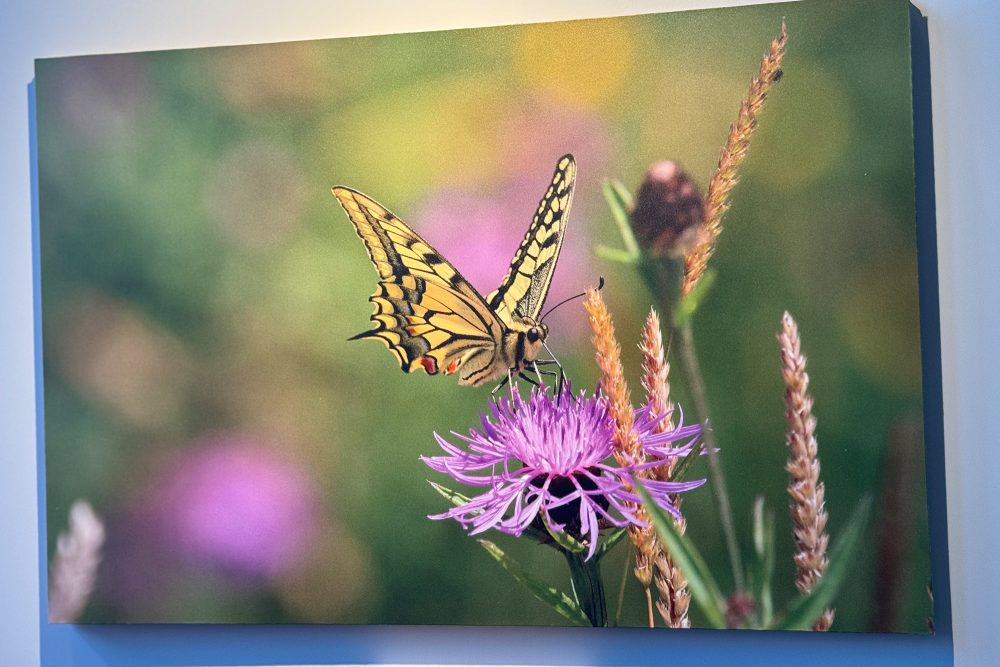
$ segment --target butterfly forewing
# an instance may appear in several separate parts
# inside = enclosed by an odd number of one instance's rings
[[[508,271],[498,288],[487,297],[487,302],[500,319],[508,325],[526,317],[537,321],[549,289],[564,237],[575,183],[576,165],[573,155],[564,155],[558,162],[549,186],[541,200],[528,230],[515,254]]]

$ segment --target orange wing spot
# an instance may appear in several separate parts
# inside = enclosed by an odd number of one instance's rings
[[[438,368],[436,360],[432,357],[428,357],[424,356],[426,357],[421,358],[420,362],[425,371],[430,375],[437,374]]]
[[[427,323],[424,317],[413,315],[406,315],[406,321],[410,326],[405,327],[405,329],[412,337],[420,334],[419,329]]]
[[[453,360],[444,370],[444,374],[447,375],[453,374],[457,369],[459,364],[457,360]]]

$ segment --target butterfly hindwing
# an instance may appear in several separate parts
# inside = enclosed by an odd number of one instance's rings
[[[381,279],[375,292],[370,298],[376,307],[372,316],[375,328],[360,334],[354,338],[376,337],[386,344],[406,373],[422,368],[432,375],[440,371],[450,374],[463,367],[463,378],[491,363],[503,331],[501,324],[478,293],[451,264],[395,215],[367,196],[348,188],[336,187],[332,191],[347,212],[362,240]]]
[[[525,317],[537,320],[549,289],[564,237],[576,176],[576,164],[572,155],[566,155],[559,159],[549,187],[540,202],[530,226],[514,256],[508,271],[498,288],[487,297],[488,305],[504,323],[509,324]]]

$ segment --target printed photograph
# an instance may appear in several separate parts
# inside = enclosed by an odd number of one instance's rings
[[[934,631],[926,488],[908,3],[902,0],[807,1],[749,7],[314,41],[44,59],[36,62],[35,101],[49,621],[64,623],[264,623],[626,627],[930,633]]]

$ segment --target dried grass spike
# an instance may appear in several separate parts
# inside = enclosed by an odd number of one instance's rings
[[[644,456],[634,430],[634,420],[629,389],[625,380],[621,357],[621,348],[617,341],[610,314],[600,292],[589,288],[584,304],[592,329],[596,360],[602,374],[601,385],[609,403],[609,412],[615,423],[613,454],[620,465],[643,460]],[[654,624],[652,597],[650,591],[654,575],[654,563],[658,553],[655,530],[642,504],[634,504],[631,508],[646,528],[631,524],[626,531],[635,548],[635,575],[646,592],[648,624],[652,628]]]
[[[791,512],[795,550],[794,559],[797,571],[796,586],[803,595],[812,591],[822,577],[828,565],[827,549],[829,538],[826,532],[825,488],[819,478],[820,472],[817,441],[815,436],[816,420],[812,412],[813,400],[808,391],[809,380],[797,325],[789,313],[785,312],[782,319],[782,328],[778,335],[785,388],[786,419],[788,423],[786,443],[789,450],[789,459],[786,468],[790,476],[788,491],[791,498]],[[833,620],[833,610],[826,610],[814,626],[814,630],[828,630]]]
[[[647,403],[651,403],[654,417],[666,416],[655,429],[658,434],[674,429],[672,415],[674,406],[670,399],[670,389],[668,380],[669,364],[666,362],[659,317],[655,310],[651,307],[642,331],[642,339],[639,347],[642,354],[642,384],[646,392]]]
[[[709,183],[704,209],[704,232],[702,241],[686,255],[682,295],[688,295],[703,275],[721,232],[721,220],[728,208],[729,193],[738,181],[738,169],[748,153],[751,137],[758,124],[758,118],[772,84],[781,78],[781,64],[784,56],[787,39],[786,25],[783,20],[779,37],[772,41],[769,51],[762,58],[757,75],[752,79],[747,95],[742,101],[737,120],[731,127],[725,146],[722,150],[716,170]]]
[[[669,365],[666,360],[659,317],[652,307],[645,322],[639,347],[642,354],[642,383],[646,393],[646,400],[652,407],[653,417],[666,416],[656,427],[657,433],[674,429],[672,416],[674,405],[670,399],[669,374]],[[657,541],[654,562],[656,570],[654,576],[658,594],[657,609],[667,626],[674,628],[691,627],[687,614],[690,598],[686,579]],[[676,461],[651,470],[652,475],[659,480],[668,480]],[[678,530],[683,535],[687,523],[681,519],[674,522]],[[675,496],[674,501],[679,508],[681,499]]]
[[[609,411],[615,423],[614,441],[616,458],[623,456],[628,458],[618,461],[640,461],[642,456],[638,442],[633,431],[634,420],[629,389],[625,380],[621,357],[621,348],[616,339],[614,327],[611,317],[600,291],[592,288],[587,290],[587,296],[584,304],[592,329],[596,360],[602,374],[601,386],[609,401]]]

